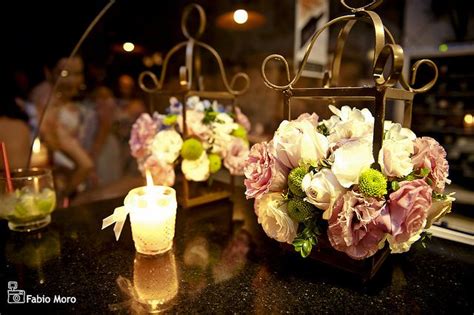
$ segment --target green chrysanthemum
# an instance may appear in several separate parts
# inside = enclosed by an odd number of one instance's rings
[[[305,195],[301,187],[302,181],[307,172],[306,168],[302,166],[295,168],[289,173],[288,180],[288,186],[291,192],[295,195],[300,197],[304,197]]]
[[[201,142],[196,139],[192,138],[185,140],[182,146],[181,153],[182,158],[185,159],[190,160],[194,160],[198,159],[201,155],[203,151],[203,147],[201,143]]]
[[[213,174],[217,172],[221,169],[222,161],[220,157],[216,154],[210,154],[208,155],[209,163],[210,163],[209,166],[210,173]]]
[[[365,195],[369,197],[375,197],[379,198],[387,194],[387,181],[383,174],[377,170],[371,169],[367,169],[361,173],[359,180],[359,188],[361,192]]]
[[[288,203],[288,213],[290,217],[294,220],[298,222],[302,222],[307,218],[312,215],[312,212],[314,208],[313,205],[310,204],[306,202],[301,198],[296,197],[291,199],[290,199]]]
[[[166,126],[170,126],[176,123],[177,119],[177,115],[171,114],[173,115],[168,115],[164,117],[163,122],[164,125]]]
[[[244,140],[247,140],[247,132],[245,128],[241,125],[239,124],[237,128],[234,131],[233,129],[232,135],[236,137],[240,138]]]

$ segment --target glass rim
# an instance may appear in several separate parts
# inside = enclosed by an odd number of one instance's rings
[[[156,191],[158,192],[165,197],[170,196],[176,197],[176,190],[173,188],[168,186],[160,185],[154,185],[152,186],[140,186],[132,189],[127,193],[130,194],[137,194],[142,195],[148,190]]]
[[[49,176],[52,174],[51,169],[45,168],[33,167],[31,168],[19,168],[11,169],[10,172],[12,181],[13,180],[27,180],[34,177],[39,178]],[[4,172],[0,172],[0,180],[6,180],[6,177]]]

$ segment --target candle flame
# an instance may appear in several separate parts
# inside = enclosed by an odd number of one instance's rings
[[[33,153],[39,153],[41,149],[41,143],[38,137],[36,137],[34,141],[32,151],[33,149]]]
[[[147,168],[146,173],[146,177],[147,187],[150,187],[154,186],[153,178],[152,177],[151,173]]]

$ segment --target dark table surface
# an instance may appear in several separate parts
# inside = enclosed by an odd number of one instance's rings
[[[113,209],[122,203],[121,199],[103,201],[73,208],[56,210],[48,227],[36,233],[25,234],[10,232],[5,221],[0,223],[1,283],[4,287],[0,304],[0,314],[24,314],[28,310],[39,313],[99,314],[112,312],[117,314],[138,313],[159,309],[172,313],[335,313],[397,313],[408,314],[429,313],[474,314],[474,247],[434,238],[429,242],[427,248],[415,245],[409,253],[389,256],[375,277],[366,284],[350,274],[283,250],[276,242],[267,238],[261,229],[252,210],[252,202],[243,199],[243,191],[238,191],[233,202],[223,201],[188,210],[178,209],[176,233],[173,250],[166,255],[150,258],[135,253],[129,222],[125,226],[119,241],[115,241],[112,229],[100,231],[102,219],[112,213]],[[30,296],[30,304],[7,304],[7,281],[17,281],[19,290]],[[55,296],[72,297],[67,304],[54,303]],[[31,303],[35,298],[38,302],[49,296],[51,303]],[[145,299],[155,302],[144,303]]]

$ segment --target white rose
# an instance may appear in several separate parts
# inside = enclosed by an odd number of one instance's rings
[[[197,160],[190,160],[184,159],[181,164],[182,171],[185,176],[187,180],[199,182],[200,181],[204,181],[208,179],[210,174],[209,168],[210,164],[207,154],[204,151]]]
[[[212,127],[213,131],[217,134],[231,134],[233,130],[237,129],[238,125],[234,121],[232,117],[231,117],[226,113],[218,113],[216,117],[214,122],[212,123]]]
[[[399,123],[394,123],[390,121],[385,121],[384,124],[384,139],[399,140],[408,140],[413,141],[417,138],[414,132],[407,128],[403,128]]]
[[[324,168],[315,174],[309,173],[304,176],[302,183],[302,188],[306,195],[305,201],[309,202],[325,212],[323,214],[323,219],[328,220],[332,214],[332,209],[335,202],[346,190],[340,184],[335,176],[330,169]]]
[[[414,145],[413,141],[409,140],[405,140],[397,141],[389,139],[385,139],[381,148],[378,161],[382,169],[382,171],[386,176],[393,177],[403,177],[411,173],[413,169],[413,165],[412,161],[411,156],[414,152]]]
[[[325,158],[329,148],[329,144],[327,138],[323,135],[317,132],[313,124],[309,120],[297,121],[288,121],[284,120],[280,125],[274,136],[273,141],[274,150],[273,153],[282,164],[291,169],[299,166],[300,162],[316,166],[320,160]]]
[[[374,119],[369,110],[365,108],[361,110],[347,106],[343,106],[340,110],[330,104],[330,110],[339,118],[339,122],[338,122],[332,118],[334,124],[331,129],[328,137],[331,144],[334,144],[343,139],[364,138],[371,140],[373,132]]]
[[[420,229],[419,233],[418,233],[414,235],[408,240],[406,242],[400,243],[395,242],[394,237],[389,234],[387,234],[387,240],[389,243],[391,251],[391,253],[403,253],[409,251],[411,245],[420,239],[420,235],[422,231],[422,229]]]
[[[282,193],[270,193],[263,195],[261,199],[256,199],[255,204],[255,211],[258,217],[258,221],[262,226],[266,234],[270,237],[280,242],[285,242],[291,244],[296,236],[298,224],[290,218],[287,212],[287,204],[283,199]]]
[[[163,130],[157,133],[154,138],[151,147],[152,154],[158,159],[164,161],[169,164],[172,164],[179,156],[183,141],[179,133],[172,129],[167,130]]]
[[[333,153],[334,161],[331,169],[341,185],[346,188],[348,188],[354,184],[358,184],[360,175],[363,170],[370,167],[374,160],[372,153],[372,146],[370,142],[364,141],[350,141],[339,148]]]
[[[426,229],[428,229],[432,224],[445,215],[451,211],[453,201],[455,201],[455,198],[450,195],[449,194],[445,200],[437,200],[433,199],[432,205],[428,211],[427,216],[427,222],[425,228]]]

